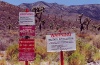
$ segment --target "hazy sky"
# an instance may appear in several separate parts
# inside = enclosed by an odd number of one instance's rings
[[[75,5],[88,4],[100,4],[100,0],[1,0],[7,2],[11,4],[18,5],[22,3],[33,3],[39,1],[44,1],[50,3],[56,3],[66,5]]]

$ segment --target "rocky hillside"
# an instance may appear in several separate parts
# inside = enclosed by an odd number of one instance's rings
[[[13,26],[10,28],[15,29],[16,29],[16,26],[18,26],[18,16],[20,11],[25,11],[19,7],[5,2],[1,1],[0,2],[0,29],[1,29],[5,30],[9,28],[9,26]]]
[[[10,4],[6,2],[0,1],[0,50],[5,50],[9,45],[14,43],[18,43],[18,32],[17,34],[18,30],[18,15],[20,11],[24,11],[24,10],[17,6]],[[16,31],[13,31],[14,30]]]
[[[84,15],[97,20],[100,20],[100,11],[99,13],[100,9],[100,4],[91,4],[87,5],[78,5],[76,6],[72,5],[74,6],[69,6],[67,9],[69,13],[76,13],[80,14],[83,13]]]
[[[39,28],[40,23],[38,22],[36,24],[36,36],[39,38],[45,38],[45,35],[50,33],[57,32],[58,32],[58,31],[61,27],[63,30],[63,32],[69,31],[73,32],[80,33],[80,24],[78,19],[78,15],[79,15],[78,11],[73,10],[75,9],[81,11],[81,6],[68,6],[60,5],[56,3],[46,3],[42,1],[41,1],[34,3],[28,4],[30,3],[26,4],[28,3],[24,3],[18,6],[13,5],[6,2],[0,1],[0,37],[1,35],[0,40],[1,38],[0,43],[0,45],[3,47],[0,47],[2,50],[6,50],[5,49],[8,45],[6,44],[18,43],[18,32],[19,34],[18,28],[19,24],[18,26],[18,16],[19,12],[25,11],[25,8],[29,8],[31,9],[32,7],[43,6],[45,7],[45,12],[43,12],[42,19],[40,20],[45,21],[45,25],[43,26],[42,24],[41,28],[41,32],[40,30],[40,26]],[[96,30],[97,27],[93,27],[92,29],[92,24],[95,25],[99,25],[100,23],[97,23],[98,20],[99,22],[99,20],[94,17],[95,18],[91,18],[92,20],[89,26],[89,30],[87,31],[94,33],[94,32],[97,33],[100,31]],[[84,14],[83,15],[82,22],[84,19],[85,18],[86,18],[85,14],[87,13],[80,12]],[[88,11],[92,13],[90,10],[86,10]],[[94,16],[98,16],[100,15],[96,15]],[[35,19],[38,21],[37,18]],[[92,23],[93,21],[94,23],[94,24]],[[86,5],[81,5],[84,6]],[[61,18],[62,15],[62,20]],[[97,20],[96,22],[95,19]],[[99,10],[98,8],[97,10]],[[56,20],[55,18],[56,16]],[[85,32],[87,32],[86,30]],[[100,27],[99,28],[100,30]]]
[[[83,20],[85,18],[86,18],[87,15],[89,17],[93,20],[99,21],[100,16],[99,12],[100,14],[99,9],[100,11],[99,5],[86,5],[72,6],[68,6],[60,5],[56,3],[48,3],[41,1],[40,1],[33,3],[25,3],[21,4],[18,6],[13,5],[6,2],[0,1],[0,22],[3,24],[0,24],[0,29],[9,29],[9,27],[12,29],[17,29],[18,27],[18,13],[21,11],[26,11],[23,9],[28,8],[32,9],[33,7],[44,6],[45,8],[45,13],[44,11],[42,19],[46,19],[44,20],[49,21],[55,20],[54,19],[56,15],[57,20],[56,18],[56,21],[62,21],[60,20],[61,18],[62,15],[62,19],[65,21],[72,21],[76,22],[78,18],[78,15],[82,13],[84,14]],[[49,14],[50,18],[47,17]],[[76,23],[76,24],[80,24],[78,23],[80,22]],[[49,23],[50,22],[46,23],[49,24]]]
[[[68,6],[60,5],[56,3],[48,3],[41,1],[37,1],[39,2],[31,3],[23,3],[19,5],[19,7],[24,8],[28,8],[32,9],[32,7],[44,6],[46,11],[45,10],[46,14],[53,14],[58,16],[62,15],[63,17],[66,16],[71,16],[83,13],[85,17],[86,16],[92,18],[96,20],[100,20],[100,11],[99,13],[100,9],[100,4],[96,4],[82,5],[74,5]]]

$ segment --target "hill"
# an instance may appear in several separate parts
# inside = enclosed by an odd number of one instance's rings
[[[18,43],[19,34],[18,36],[19,31],[17,30],[19,30],[18,17],[19,12],[25,11],[26,8],[30,8],[31,11],[32,7],[36,7],[40,6],[38,7],[44,6],[45,8],[45,12],[44,10],[41,20],[42,21],[46,22],[44,23],[46,24],[41,26],[41,31],[39,26],[40,24],[40,23],[38,19],[36,17],[36,36],[37,38],[41,38],[45,39],[45,35],[48,34],[54,33],[55,32],[59,32],[60,28],[63,32],[74,32],[78,34],[78,36],[82,36],[80,34],[80,27],[81,25],[79,19],[79,14],[83,13],[82,23],[84,21],[87,16],[86,15],[85,17],[86,13],[83,12],[86,11],[91,12],[89,13],[88,14],[92,13],[90,14],[92,14],[98,18],[93,17],[91,16],[93,15],[89,16],[92,20],[89,25],[89,30],[85,30],[86,26],[84,26],[84,34],[86,34],[85,36],[89,34],[98,34],[99,32],[100,27],[99,26],[100,22],[99,21],[98,23],[99,19],[96,19],[99,18],[99,15],[95,15],[96,12],[94,10],[94,12],[90,10],[92,8],[90,8],[91,6],[90,5],[85,6],[87,5],[72,6],[68,6],[60,5],[56,3],[48,3],[41,1],[34,3],[24,3],[18,6],[13,5],[6,2],[0,1],[0,24],[1,22],[0,27],[0,33],[1,33],[0,35],[2,40],[0,40],[0,43],[2,47],[1,47],[3,51],[8,45],[6,44]],[[92,7],[94,6],[94,7],[98,12],[99,10],[99,4],[98,6],[94,5],[93,4]],[[81,11],[80,13],[81,9],[83,9],[82,12]],[[2,46],[3,45],[5,46]]]
[[[87,4],[87,5],[71,5],[71,6],[60,5],[56,3],[47,3],[42,1],[39,1],[34,3],[23,3],[18,6],[22,8],[29,8],[29,9],[32,9],[32,7],[40,7],[42,6],[45,7],[45,12],[46,12],[46,14],[53,14],[53,15],[61,16],[62,15],[64,17],[64,16],[70,16],[71,15],[71,16],[74,15],[74,14],[80,14],[83,13],[84,14],[84,16],[86,16],[95,19],[95,20],[100,20],[100,12],[99,12],[100,11],[100,4]],[[72,13],[74,13],[73,15]],[[72,14],[72,15],[71,14]]]

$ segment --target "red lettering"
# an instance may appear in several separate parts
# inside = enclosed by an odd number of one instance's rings
[[[54,37],[54,34],[51,34],[51,37]]]
[[[58,33],[56,34],[51,34],[51,37],[55,37],[64,36],[71,36],[71,33]]]
[[[20,13],[20,15],[35,15],[32,13]]]

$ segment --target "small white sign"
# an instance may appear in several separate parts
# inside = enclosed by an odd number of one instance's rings
[[[60,33],[58,34],[46,35],[47,47],[47,52],[56,52],[65,51],[69,51],[76,50],[76,42],[75,33]]]
[[[19,25],[35,25],[35,13],[33,12],[19,12]]]

